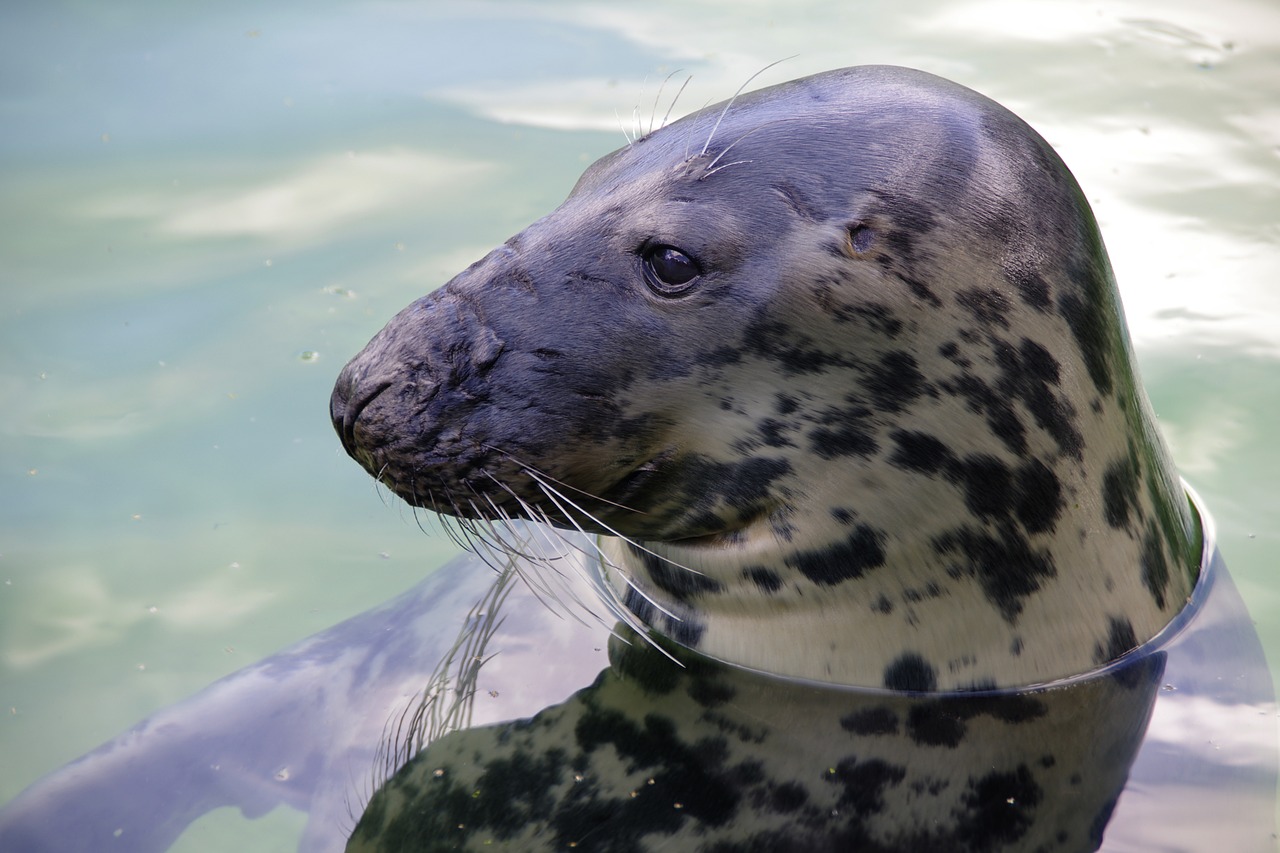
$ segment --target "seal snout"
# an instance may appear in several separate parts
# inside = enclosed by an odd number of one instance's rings
[[[358,368],[357,359],[345,366],[335,383],[330,402],[330,414],[331,420],[346,452],[367,468],[367,447],[362,454],[356,432],[356,426],[362,412],[380,395],[393,384],[386,380],[362,382],[361,372]]]

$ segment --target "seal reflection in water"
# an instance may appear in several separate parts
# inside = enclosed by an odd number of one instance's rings
[[[922,72],[872,66],[832,72],[737,97],[666,126],[593,164],[563,204],[435,292],[403,310],[340,374],[331,411],[348,453],[410,504],[457,516],[477,533],[500,536],[490,523],[519,518],[600,537],[586,569],[619,623],[608,669],[593,684],[526,721],[432,734],[433,741],[374,796],[352,838],[353,849],[672,850],[1092,850],[1098,847],[1149,718],[1173,622],[1191,599],[1212,550],[1170,460],[1137,379],[1111,271],[1094,218],[1071,174],[1036,132],[991,100]]]

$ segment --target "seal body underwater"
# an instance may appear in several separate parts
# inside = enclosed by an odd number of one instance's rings
[[[338,377],[330,412],[349,454],[409,503],[455,516],[484,539],[495,522],[521,518],[599,538],[592,576],[620,621],[667,655],[615,645],[612,669],[563,704],[506,725],[441,733],[375,796],[352,838],[352,849],[847,850],[1097,850],[1149,719],[1174,621],[1184,619],[1214,550],[1171,462],[1138,379],[1111,270],[1094,218],[1075,180],[1046,142],[1006,109],[971,91],[918,71],[870,66],[822,74],[734,98],[641,138],[590,167],[562,206],[393,319]]]

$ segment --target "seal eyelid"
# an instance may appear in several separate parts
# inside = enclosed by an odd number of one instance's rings
[[[640,253],[646,284],[658,295],[669,297],[681,295],[693,287],[696,280],[703,272],[701,265],[692,257],[682,250],[668,244],[651,244],[642,248]]]

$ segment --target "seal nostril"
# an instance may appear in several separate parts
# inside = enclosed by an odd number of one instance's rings
[[[356,383],[344,372],[340,377],[331,396],[330,409],[331,419],[345,449],[350,456],[356,458],[357,444],[355,433],[355,426],[361,414],[374,399],[392,385],[391,381],[385,381],[372,384],[363,389],[356,389]]]

